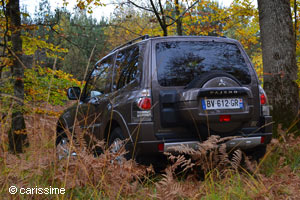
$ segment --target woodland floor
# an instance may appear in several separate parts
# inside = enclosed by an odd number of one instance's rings
[[[7,139],[8,121],[1,120],[0,177],[0,199],[300,199],[300,138],[292,135],[287,135],[281,130],[281,139],[273,139],[266,155],[260,163],[248,163],[236,166],[241,160],[233,160],[233,165],[221,165],[210,160],[212,168],[208,166],[204,171],[197,169],[202,167],[196,164],[203,163],[203,156],[195,163],[194,170],[189,169],[185,172],[176,171],[176,166],[183,163],[192,166],[184,157],[177,157],[177,162],[166,169],[164,173],[154,174],[151,167],[140,166],[132,161],[124,161],[121,165],[116,162],[110,162],[117,156],[108,151],[98,157],[88,154],[87,150],[83,148],[76,158],[64,159],[59,161],[56,157],[55,140],[55,130],[57,118],[64,107],[56,106],[47,106],[42,108],[48,112],[37,110],[35,114],[26,115],[26,122],[30,146],[26,150],[24,154],[14,155],[7,151],[8,137]],[[49,187],[66,188],[65,195],[45,194],[9,194],[8,189],[12,186],[19,188],[44,188]],[[200,171],[205,174],[199,177]]]

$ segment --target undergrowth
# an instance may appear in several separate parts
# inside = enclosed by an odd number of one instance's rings
[[[95,140],[92,146],[102,148],[104,152],[96,157],[90,148],[86,148],[86,141],[78,135],[72,147],[72,151],[76,152],[76,156],[70,156],[60,160],[57,157],[55,144],[57,115],[52,115],[48,113],[31,113],[26,116],[26,125],[30,145],[23,154],[15,155],[8,152],[7,148],[8,140],[7,136],[9,115],[1,118],[0,179],[0,199],[7,199],[288,199],[299,199],[300,179],[300,138],[289,135],[280,140],[273,139],[265,156],[259,164],[246,158],[241,150],[237,150],[228,155],[224,145],[218,145],[224,140],[216,136],[211,137],[196,150],[183,146],[175,148],[177,155],[171,154],[167,155],[171,163],[162,173],[154,174],[152,166],[142,166],[132,160],[118,159],[125,153],[124,149],[116,153],[106,148],[103,142]],[[36,194],[9,194],[8,190],[11,185],[20,188],[43,188],[50,187],[65,188],[66,192],[62,195]],[[61,106],[51,106],[47,105],[47,109],[58,113],[65,108]]]

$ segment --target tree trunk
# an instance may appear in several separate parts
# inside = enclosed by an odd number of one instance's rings
[[[168,36],[167,24],[165,12],[164,14],[164,8],[163,8],[161,0],[157,1],[159,2],[160,12],[162,16],[161,21],[162,19],[162,27],[164,34],[164,36]]]
[[[297,0],[294,0],[294,20],[295,18],[294,29],[295,41],[297,41]]]
[[[295,81],[297,78],[296,52],[296,45],[295,36],[293,30],[293,25],[289,0],[258,0],[260,32],[262,45],[264,80],[264,88],[268,96],[270,104],[273,106],[272,116],[276,124],[282,124],[284,128],[290,126],[292,121],[296,119],[299,108],[299,91],[298,86]]]
[[[24,76],[24,69],[21,63],[22,57],[22,50],[21,29],[21,22],[20,13],[19,0],[10,0],[7,6],[7,13],[10,20],[9,27],[11,31],[11,38],[12,46],[11,53],[13,54],[13,58],[12,75],[12,79],[14,87],[14,95],[17,100],[13,99],[13,107],[12,116],[11,129],[9,133],[9,149],[15,153],[19,153],[23,152],[23,146],[25,143],[27,136],[25,130],[25,122],[24,117],[22,111],[23,107],[24,95],[24,84],[23,80]]]
[[[167,26],[164,26],[162,27],[163,31],[163,36],[168,36],[168,33]]]
[[[159,0],[160,13],[159,13],[154,4],[153,0],[150,0],[151,5],[154,13],[163,31],[163,35],[166,36],[168,36],[168,32],[167,27],[168,27],[166,23],[166,16],[164,15],[164,11],[162,5],[161,0]],[[161,19],[160,14],[161,12],[162,17]]]
[[[179,1],[177,0],[175,0],[175,7],[176,21],[177,19],[176,25],[177,31],[177,35],[183,35],[182,26],[182,20],[180,16]]]

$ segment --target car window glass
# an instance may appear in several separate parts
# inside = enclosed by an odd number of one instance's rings
[[[137,76],[139,73],[138,69],[139,61],[139,46],[135,46],[130,48],[123,50],[119,52],[118,53],[116,60],[115,69],[115,76],[113,84],[113,88],[115,89],[119,89],[130,83],[137,78]]]
[[[238,47],[234,44],[220,42],[194,41],[173,41],[169,42],[164,42],[156,44],[156,61],[158,81],[161,86],[185,86],[198,76],[206,72],[216,71],[220,71],[228,73],[232,75],[236,78],[243,84],[250,84],[251,80],[249,69]]]
[[[110,91],[111,79],[111,72],[113,64],[113,60],[112,57],[108,57],[108,58],[102,61],[96,65],[92,73],[88,82],[87,89],[87,95],[91,97],[94,97]]]

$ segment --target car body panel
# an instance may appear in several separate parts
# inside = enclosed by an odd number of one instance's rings
[[[265,145],[270,142],[272,134],[271,116],[262,116],[261,113],[259,93],[259,81],[252,63],[239,42],[235,40],[221,37],[199,36],[173,36],[171,37],[157,37],[146,39],[136,43],[130,44],[115,50],[96,63],[96,67],[106,60],[109,56],[113,57],[113,68],[109,74],[111,81],[104,94],[89,98],[88,89],[86,85],[82,93],[82,97],[79,104],[75,104],[64,112],[60,118],[61,127],[73,128],[75,116],[79,122],[80,128],[93,134],[99,139],[107,140],[110,131],[117,126],[121,128],[124,138],[128,138],[128,142],[135,151],[136,155],[157,155],[163,153],[158,150],[157,144],[168,143],[172,144],[176,143],[194,141],[204,141],[210,134],[216,134],[222,137],[228,136],[251,137],[257,137],[252,140],[256,142],[258,137],[263,136],[267,138],[264,143],[259,145]],[[214,81],[209,82],[205,82],[206,85],[200,88],[187,88],[184,86],[160,86],[157,76],[156,49],[156,44],[170,41],[175,42],[188,41],[201,42],[206,41],[220,43],[227,43],[236,45],[240,52],[249,71],[251,79],[250,84],[239,85],[240,83],[235,84],[234,80],[229,78],[215,77]],[[133,81],[126,83],[122,88],[116,88],[118,76],[122,76],[116,67],[116,63],[120,52],[124,52],[138,46],[139,50],[139,57],[137,69],[141,72]],[[238,93],[232,96],[242,98],[244,106],[238,110],[204,110],[201,103],[203,98],[223,98],[224,91],[228,97],[230,91],[237,91]],[[148,92],[152,102],[151,115],[151,119],[136,121],[133,115],[133,111],[137,106],[137,100],[143,95],[143,91]],[[231,119],[230,123],[220,123],[219,115],[230,115]],[[228,86],[222,85],[224,81]],[[216,85],[221,83],[221,86],[216,87]]]

